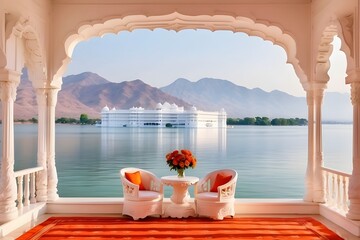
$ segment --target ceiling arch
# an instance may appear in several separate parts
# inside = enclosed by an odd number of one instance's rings
[[[84,22],[79,25],[75,33],[69,34],[65,41],[65,50],[67,58],[63,60],[63,65],[56,74],[58,79],[65,71],[67,64],[69,63],[74,49],[79,42],[95,37],[100,37],[106,34],[111,33],[116,34],[122,31],[132,31],[136,29],[148,29],[153,30],[159,28],[170,30],[179,31],[186,29],[206,29],[212,31],[223,30],[227,30],[235,32],[242,32],[250,36],[256,36],[274,43],[282,47],[286,51],[287,57],[287,62],[293,65],[295,71],[301,82],[307,82],[307,77],[299,64],[296,54],[296,43],[291,34],[283,31],[281,26],[277,26],[268,22],[258,22],[246,17],[235,17],[227,15],[217,15],[211,16],[207,15],[189,16],[175,12],[171,14],[158,16],[130,15],[122,18],[118,17],[110,17],[106,19],[88,22]]]
[[[330,76],[329,78],[328,72],[330,68],[330,63],[329,59],[331,54],[332,54],[333,48],[332,42],[334,38],[334,36],[338,34],[338,29],[336,25],[330,25],[326,27],[321,36],[319,45],[316,59],[315,72],[315,81],[319,83],[323,83],[326,84],[329,80]]]
[[[332,41],[336,35],[341,39],[341,45],[340,50],[344,52],[346,57],[347,63],[346,74],[347,72],[346,83],[352,82],[354,72],[355,64],[353,54],[353,16],[349,15],[338,19],[337,20],[331,19],[324,28],[318,42],[319,42],[317,51],[317,55],[315,59],[315,81],[321,83],[327,83],[329,80],[328,70],[330,69],[330,57],[333,51]]]
[[[11,36],[15,37],[12,41],[16,41],[17,38],[22,40],[23,48],[23,57],[22,62],[19,67],[21,68],[25,66],[28,68],[30,80],[32,81],[34,87],[43,87],[46,85],[46,81],[47,71],[45,58],[42,50],[40,46],[39,38],[35,30],[31,25],[30,21],[25,18],[21,18],[11,24],[10,30],[7,37],[8,41],[11,41]],[[21,72],[21,69],[12,69],[16,71]],[[17,68],[19,64],[14,64],[15,68]],[[18,51],[18,49],[13,49],[13,51]]]

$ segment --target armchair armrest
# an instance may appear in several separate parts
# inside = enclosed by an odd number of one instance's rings
[[[229,200],[234,198],[235,194],[236,183],[236,179],[232,179],[232,180],[225,184],[220,186],[219,185],[217,189],[218,191],[218,198],[220,201],[224,201]]]
[[[150,186],[149,190],[161,193],[162,195],[163,193],[163,185],[161,181],[161,180],[154,176],[151,176],[150,185]]]
[[[138,198],[139,194],[139,185],[135,184],[134,184],[126,179],[127,178],[122,178],[122,182],[124,195],[124,198],[129,199],[134,199]]]
[[[209,192],[210,190],[210,178],[208,177],[206,177],[202,179],[195,185],[195,194],[205,192]]]

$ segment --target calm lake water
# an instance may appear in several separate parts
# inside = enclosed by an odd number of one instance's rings
[[[101,128],[93,126],[61,125],[56,125],[56,163],[59,179],[58,188],[60,197],[122,197],[122,189],[119,176],[119,169],[126,167],[138,167],[152,171],[158,176],[175,175],[175,171],[170,171],[165,162],[165,155],[172,150],[185,148],[191,150],[198,160],[196,169],[186,169],[186,175],[202,177],[208,172],[216,169],[227,168],[237,169],[239,175],[237,184],[236,197],[241,198],[302,198],[304,191],[304,183],[307,161],[307,126],[242,126],[224,129],[203,129],[111,128]],[[323,151],[325,166],[350,173],[352,164],[352,125],[323,125]],[[15,170],[27,168],[36,166],[37,144],[37,125],[15,125]],[[172,191],[171,187],[165,187],[165,196],[169,197]],[[193,197],[192,188],[190,192]]]

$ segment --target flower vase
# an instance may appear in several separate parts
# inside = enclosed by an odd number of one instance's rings
[[[178,177],[181,178],[185,177],[185,169],[177,169]]]

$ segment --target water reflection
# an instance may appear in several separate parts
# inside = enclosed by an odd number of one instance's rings
[[[190,149],[195,155],[198,149],[203,150],[216,151],[221,158],[226,158],[226,145],[227,147],[226,129],[206,129],[184,128],[185,129],[174,128],[101,128],[101,148],[102,156],[106,156],[111,158],[116,156],[120,153],[127,153],[144,155],[154,154],[157,156],[165,157],[166,153],[176,149]]]
[[[126,167],[140,167],[154,172],[157,176],[174,175],[165,163],[165,155],[172,150],[185,148],[190,149],[198,159],[198,164],[196,168],[187,170],[186,175],[196,176],[200,178],[210,171],[223,168],[231,168],[237,170],[239,175],[236,193],[236,197],[241,198],[301,198],[304,192],[304,182],[307,160],[307,127],[270,127],[248,126],[225,129],[181,129],[159,128],[99,128],[90,126],[56,125],[56,165],[59,179],[58,186],[60,197],[122,197],[122,189],[119,176],[119,169]],[[324,165],[343,171],[351,168],[351,145],[352,127],[345,125],[324,125]],[[37,152],[37,125],[15,125],[15,170],[27,168],[36,166]]]

